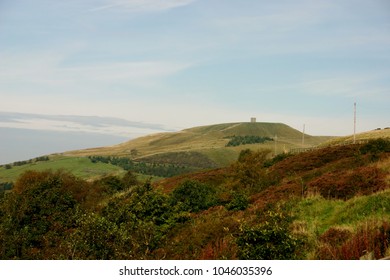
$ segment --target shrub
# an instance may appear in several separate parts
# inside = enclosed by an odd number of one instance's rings
[[[308,185],[309,189],[315,189],[319,191],[321,195],[325,198],[349,199],[358,194],[363,195],[367,195],[385,189],[387,185],[385,180],[386,174],[384,171],[375,167],[370,166],[366,167],[361,167],[349,172],[337,172],[327,173],[310,182]]]
[[[244,228],[237,239],[237,243],[239,250],[239,258],[248,260],[252,259],[271,260],[293,259],[298,258],[297,251],[301,244],[301,242],[289,231],[289,225],[286,221],[286,218],[284,214],[280,212],[269,211],[266,218],[265,222],[255,226]]]
[[[264,150],[256,152],[249,150],[243,150],[240,154],[237,162],[232,165],[232,172],[231,176],[238,188],[247,190],[251,194],[258,192],[268,187],[276,182],[274,177],[270,175],[264,167],[264,163],[270,153],[270,150]]]
[[[35,172],[31,171],[26,173],[19,178],[15,185],[14,191],[9,194],[1,201],[0,209],[0,247],[3,248],[1,257],[7,259],[28,259],[61,258],[63,253],[61,249],[68,231],[72,229],[78,212],[77,206],[78,204],[74,196],[78,180],[68,174],[59,172],[55,173],[49,172]]]
[[[282,161],[287,158],[291,157],[294,154],[288,153],[282,153],[277,155],[271,159],[266,160],[264,163],[264,167],[270,167],[275,164],[281,161]]]
[[[137,178],[137,177],[131,170],[127,171],[125,175],[124,175],[122,179],[122,183],[125,188],[128,187],[130,187],[138,185],[140,183]]]
[[[274,140],[268,137],[252,136],[232,136],[230,141],[226,144],[226,147],[236,146],[248,144],[264,143],[267,141],[272,141]]]
[[[379,155],[382,153],[386,152],[390,152],[390,140],[380,138],[378,139],[370,140],[369,142],[365,144],[360,148],[360,152],[363,154],[369,154],[371,158],[371,160],[375,161],[379,159]]]
[[[340,259],[351,260],[357,260],[369,256],[368,258],[380,259],[384,257],[389,247],[390,241],[390,226],[389,222],[385,221],[378,223],[371,221],[359,227],[355,233],[349,233],[331,228],[321,236],[320,241],[322,242],[317,250],[317,259],[332,259],[336,260]]]
[[[179,206],[183,211],[196,212],[207,209],[217,203],[216,195],[216,191],[210,186],[206,184],[201,183],[197,181],[192,181],[190,180],[183,183],[172,192],[171,196],[171,200],[173,205],[180,204]]]
[[[113,224],[114,234],[120,234],[118,238],[122,236],[127,238],[119,243],[113,243],[114,248],[116,248],[116,252],[121,252],[117,258],[143,259],[150,258],[153,251],[159,248],[169,230],[177,224],[183,217],[176,211],[175,207],[171,207],[169,203],[169,197],[158,190],[153,189],[149,183],[142,186],[137,186],[121,196],[112,198],[102,210],[102,217]],[[120,244],[126,244],[127,254],[125,249],[117,246],[123,246]],[[115,258],[111,255],[110,258]]]
[[[233,194],[233,198],[232,199],[226,206],[227,209],[230,210],[244,210],[248,207],[249,203],[249,201],[248,196],[241,192],[237,192]]]
[[[379,139],[374,139],[369,141],[360,148],[360,152],[363,154],[371,153],[390,152],[390,140],[385,139],[381,138],[377,138]]]
[[[77,230],[73,232],[68,241],[70,250],[69,258],[74,259],[93,259],[101,260],[129,258],[132,254],[132,247],[129,241],[130,237],[127,236],[126,228],[121,228],[107,219],[96,214],[88,214],[78,218],[77,223]]]
[[[101,179],[94,183],[101,186],[107,194],[111,194],[115,192],[120,191],[125,189],[125,186],[122,180],[115,176],[110,175]]]
[[[322,242],[327,243],[332,246],[338,246],[342,244],[348,240],[351,237],[352,233],[348,230],[339,228],[331,227],[325,232],[320,236],[319,240]]]

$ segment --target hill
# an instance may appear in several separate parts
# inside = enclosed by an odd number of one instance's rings
[[[67,152],[60,154],[50,155],[47,162],[38,162],[34,160],[22,161],[9,165],[0,166],[0,182],[12,182],[26,170],[62,169],[67,170],[82,178],[91,179],[112,174],[119,174],[125,170],[131,170],[137,174],[154,178],[169,177],[190,172],[227,166],[237,160],[239,154],[243,149],[260,150],[269,149],[275,154],[287,152],[295,148],[310,147],[315,146],[331,138],[305,135],[305,145],[302,145],[302,133],[282,123],[227,123],[190,128],[176,132],[161,133],[153,134],[138,138],[113,146],[86,149]],[[234,140],[234,145],[227,144]],[[7,170],[6,166],[13,167]]]
[[[120,176],[110,176],[92,181],[83,180],[65,172],[42,171],[38,172],[27,172],[17,179],[13,190],[6,194],[0,192],[0,245],[1,259],[378,259],[390,256],[390,141],[380,138],[357,144],[328,146],[296,154],[282,154],[272,158],[268,158],[269,150],[247,151],[240,154],[239,160],[226,167],[177,176],[153,183],[139,182],[131,172]]]
[[[156,183],[156,187],[160,188],[167,193],[174,193],[190,181],[207,185],[216,190],[225,202],[224,207],[214,207],[194,217],[190,228],[179,229],[164,249],[171,258],[184,258],[175,252],[183,252],[187,258],[200,258],[219,259],[236,257],[254,259],[260,258],[347,259],[375,259],[390,255],[390,211],[390,141],[375,139],[363,144],[330,146],[293,155],[284,155],[271,160],[264,160],[261,154],[254,153],[228,167],[170,178]],[[288,246],[296,246],[295,256],[288,257]],[[284,235],[278,230],[282,230],[289,234]],[[277,255],[278,249],[285,253]],[[273,244],[271,248],[265,245],[269,243]],[[286,241],[286,248],[281,244]]]
[[[381,138],[386,139],[390,139],[390,128],[381,129],[379,128],[374,130],[357,133],[355,136],[355,142],[364,142],[369,140]],[[322,146],[328,146],[342,144],[348,144],[353,143],[354,136],[353,135],[349,135],[347,136],[333,138],[323,143],[322,142]]]
[[[66,155],[73,156],[106,156],[129,157],[135,160],[142,161],[154,161],[158,163],[164,158],[170,158],[174,152],[176,157],[179,158],[181,153],[190,152],[195,152],[204,156],[208,159],[214,162],[216,166],[225,166],[236,160],[240,151],[245,148],[258,149],[262,149],[267,148],[276,150],[276,154],[293,148],[302,146],[302,133],[282,123],[227,123],[191,128],[176,132],[154,134],[139,138],[114,146],[68,152]],[[236,147],[225,147],[233,136],[249,136],[268,137],[275,141],[268,141],[264,143],[253,144]],[[310,146],[317,145],[327,140],[332,137],[322,137],[305,135],[305,146]],[[183,153],[183,161],[177,160],[176,164],[186,164],[187,158]]]

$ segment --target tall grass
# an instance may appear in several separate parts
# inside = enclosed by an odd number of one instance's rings
[[[294,210],[297,220],[305,221],[312,229],[321,234],[331,226],[338,225],[353,225],[367,219],[390,219],[390,189],[389,189],[367,196],[358,196],[346,201],[340,200],[329,200],[317,195],[303,199],[296,206]]]
[[[293,224],[293,230],[298,233],[305,235],[309,241],[306,254],[308,258],[333,259],[358,259],[363,257],[372,258],[379,258],[385,256],[390,240],[390,227],[389,223],[390,219],[390,189],[388,189],[377,193],[365,196],[358,196],[346,201],[342,200],[328,200],[318,195],[314,195],[303,199],[297,203],[293,209],[295,220]]]

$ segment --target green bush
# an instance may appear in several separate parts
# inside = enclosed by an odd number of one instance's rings
[[[122,259],[144,259],[151,258],[153,251],[159,248],[170,230],[184,218],[181,215],[175,207],[171,207],[168,195],[162,193],[158,190],[154,189],[148,182],[143,185],[134,187],[122,196],[112,198],[102,210],[101,217],[113,224],[107,224],[113,235],[111,247],[115,249],[115,255],[106,255],[101,253],[101,248],[97,251],[99,258]],[[89,239],[88,235],[85,231],[89,231],[86,227],[81,233],[84,239]],[[104,230],[100,234],[104,236]],[[90,248],[93,252],[95,247]],[[107,250],[112,250],[110,246]]]
[[[282,153],[277,155],[271,159],[266,160],[264,163],[264,167],[270,167],[275,164],[281,161],[282,161],[287,158],[291,157],[294,154],[288,153]]]
[[[261,191],[275,183],[276,183],[276,178],[267,172],[266,168],[264,168],[264,163],[269,155],[271,150],[261,150],[256,152],[249,150],[242,150],[236,163],[232,164],[231,172],[231,176],[234,182],[238,189],[245,189],[249,194],[253,194]]]
[[[369,142],[363,145],[360,149],[361,154],[367,154],[371,155],[371,160],[378,160],[380,154],[386,152],[390,152],[390,141],[386,139],[379,138],[379,139],[370,140]]]
[[[233,198],[232,199],[226,206],[227,209],[230,210],[245,210],[249,205],[249,201],[248,196],[241,192],[237,192],[233,194]]]
[[[250,144],[264,143],[267,141],[273,141],[273,139],[266,137],[255,136],[251,135],[253,136],[232,136],[230,141],[226,144],[226,147],[236,146]]]
[[[207,209],[212,206],[216,204],[217,201],[216,196],[216,192],[211,186],[195,181],[188,180],[183,183],[172,192],[171,199],[173,205],[178,205],[182,211],[196,212]]]
[[[95,182],[103,188],[107,194],[111,194],[115,192],[120,191],[125,189],[125,186],[123,182],[119,178],[115,176],[109,175]]]
[[[1,259],[41,259],[62,258],[64,251],[62,251],[67,232],[73,228],[76,217],[78,213],[78,203],[74,195],[79,182],[76,178],[68,174],[59,172],[55,173],[51,172],[38,172],[30,171],[21,176],[15,184],[14,191],[7,195],[1,200],[0,209],[0,248],[2,248],[1,255]]]
[[[281,212],[273,212],[269,211],[266,219],[263,223],[251,227],[243,228],[237,240],[237,244],[239,249],[239,259],[252,260],[256,259],[265,260],[273,260],[294,259],[298,258],[297,251],[300,245],[300,241],[291,233],[288,227],[289,225],[286,221],[286,217]]]

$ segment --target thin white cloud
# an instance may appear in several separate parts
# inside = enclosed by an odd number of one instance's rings
[[[62,88],[60,87],[68,88],[74,85],[82,87],[96,87],[96,85],[127,84],[125,85],[147,86],[147,85],[191,67],[192,63],[169,61],[146,61],[108,62],[96,64],[86,64],[74,66],[64,66],[63,62],[66,58],[67,54],[55,53],[43,53],[18,54],[8,53],[0,53],[1,62],[0,67],[0,83],[7,85],[11,88],[33,85],[44,87],[55,88],[53,92]],[[3,92],[5,91],[3,86]]]
[[[162,11],[188,5],[197,0],[106,0],[103,5],[93,8],[89,11],[94,12],[112,9],[120,9],[124,11],[135,12],[151,12]]]
[[[94,133],[130,137],[130,138],[142,135],[169,130],[159,125],[147,123],[132,122],[122,119],[98,117],[72,116],[41,115],[35,114],[6,113],[0,112],[0,128],[11,128],[37,130],[47,131],[70,132],[75,132]]]

